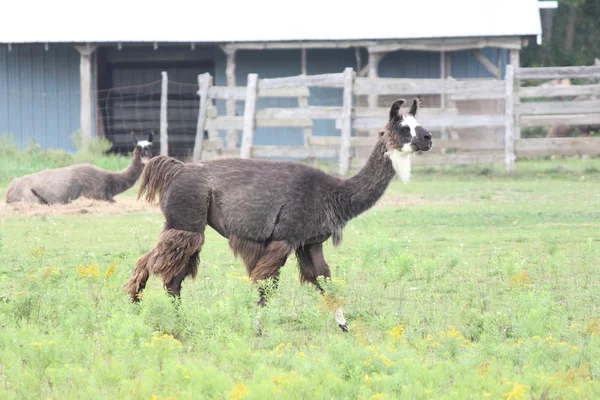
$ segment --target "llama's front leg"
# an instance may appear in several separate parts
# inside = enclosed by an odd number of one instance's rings
[[[322,243],[312,245],[307,245],[296,250],[296,253],[300,270],[300,278],[302,283],[309,282],[313,284],[324,295],[324,290],[318,282],[317,278],[321,276],[328,279],[331,278],[330,268],[324,258]],[[344,332],[348,332],[347,322],[345,320],[342,308],[340,308],[334,311],[334,318],[338,325]]]

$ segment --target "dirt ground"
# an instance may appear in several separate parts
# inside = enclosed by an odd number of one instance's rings
[[[142,200],[137,200],[133,197],[116,198],[116,203],[112,203],[85,198],[80,198],[69,204],[63,205],[50,205],[19,203],[12,204],[0,203],[0,217],[7,216],[35,216],[68,215],[88,214],[95,215],[120,215],[136,213],[161,213],[159,206],[152,206]],[[400,197],[385,194],[375,206],[405,206],[429,204],[448,204],[450,201],[431,201],[420,195],[404,195]]]
[[[12,204],[0,203],[0,216],[38,216],[61,215],[94,214],[92,215],[118,215],[136,213],[160,213],[159,207],[150,205],[144,201],[139,201],[134,198],[117,198],[115,203],[84,198],[79,198],[71,203],[63,205],[48,205],[36,204],[16,203]]]

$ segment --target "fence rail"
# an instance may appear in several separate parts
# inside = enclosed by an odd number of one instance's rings
[[[247,86],[213,86],[211,75],[205,74],[198,77],[200,102],[198,123],[192,160],[197,161],[205,156],[212,157],[238,155],[244,158],[258,157],[339,158],[341,176],[348,173],[353,150],[372,147],[376,140],[374,133],[387,123],[389,107],[365,107],[357,100],[361,97],[375,96],[383,99],[387,97],[438,96],[443,107],[435,108],[424,106],[418,116],[420,123],[431,130],[442,130],[440,138],[433,139],[437,148],[457,150],[451,153],[432,153],[416,159],[415,164],[442,164],[505,163],[507,173],[513,173],[516,158],[555,155],[600,154],[600,138],[547,138],[523,139],[520,135],[520,127],[545,126],[556,124],[600,124],[600,67],[517,68],[507,65],[505,79],[420,79],[356,77],[355,71],[351,67],[340,73],[264,79],[253,73],[248,76]],[[302,146],[257,146],[254,142],[254,130],[265,127],[291,127],[304,129],[304,142]],[[344,90],[338,106],[324,106],[308,105],[306,99],[310,96],[311,88],[335,88]],[[218,115],[214,100],[244,101],[243,115]],[[523,86],[524,82],[558,79],[586,78],[585,84],[566,86]],[[225,148],[220,143],[219,131],[242,131],[242,141],[239,149]],[[338,134],[329,136],[312,136],[313,120],[333,120]],[[298,102],[298,107],[258,107],[259,100],[265,98],[294,98],[303,100]],[[463,108],[459,102],[474,102],[491,101],[495,106],[485,111]],[[495,129],[496,133],[486,137],[462,137],[462,130],[479,129]],[[372,131],[369,136],[351,135],[362,130]],[[204,130],[209,131],[207,140],[203,135]]]

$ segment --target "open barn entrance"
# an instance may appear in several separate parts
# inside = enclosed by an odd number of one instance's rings
[[[97,59],[97,86],[98,90],[96,111],[97,121],[96,131],[99,136],[104,136],[113,143],[112,151],[122,153],[129,152],[132,148],[129,133],[133,130],[139,138],[146,136],[153,130],[155,134],[155,154],[160,153],[160,122],[161,72],[166,71],[168,75],[168,114],[169,156],[184,157],[191,154],[196,130],[199,104],[197,74],[215,73],[214,52],[213,48],[198,48],[192,49],[188,46],[174,46],[155,49],[149,46],[125,47],[121,49],[110,47],[98,48]]]

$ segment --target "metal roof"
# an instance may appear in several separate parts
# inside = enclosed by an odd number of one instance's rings
[[[67,42],[72,43],[95,42],[182,42],[209,43],[336,40],[408,39],[454,37],[541,36],[541,26],[538,0],[370,0],[353,5],[349,0],[307,0],[292,2],[276,0],[195,1],[173,0],[157,2],[146,0],[105,0],[98,2],[86,2],[79,0],[22,0],[7,2],[2,7],[3,20],[0,26],[0,43],[48,43]]]

